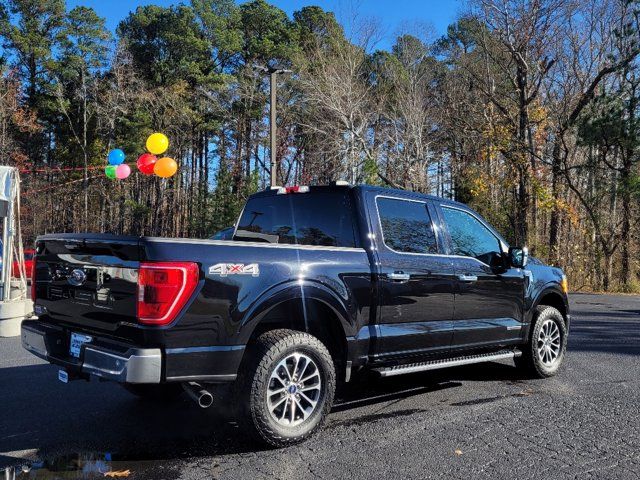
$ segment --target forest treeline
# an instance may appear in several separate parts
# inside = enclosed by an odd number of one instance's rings
[[[87,231],[193,237],[204,237],[233,224],[247,195],[269,185],[268,82],[263,67],[281,67],[292,71],[278,76],[278,184],[322,184],[336,180],[392,186],[453,198],[475,207],[514,244],[528,245],[537,257],[567,269],[573,289],[640,291],[640,153],[639,0],[473,0],[441,38],[418,26],[398,35],[390,50],[376,49],[377,22],[353,20],[348,37],[334,14],[317,7],[304,7],[291,16],[265,1],[197,0],[169,7],[143,6],[125,16],[113,36],[96,12],[84,6],[68,9],[63,0],[0,0],[0,163],[18,166],[22,173],[22,228],[28,241],[44,232]],[[179,173],[168,181],[135,173],[124,181],[108,180],[103,173],[108,150],[122,147],[131,163],[143,152],[146,136],[155,131],[166,133],[171,143],[168,154],[179,162]]]

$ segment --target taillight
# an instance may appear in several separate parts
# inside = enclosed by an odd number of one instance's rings
[[[36,264],[35,258],[32,263],[31,276],[31,299],[34,303],[36,299]]]
[[[199,281],[199,269],[197,264],[192,262],[156,262],[152,263],[142,262],[139,269],[138,287],[137,315],[139,323],[157,325],[165,325],[174,320],[177,315],[191,297]]]

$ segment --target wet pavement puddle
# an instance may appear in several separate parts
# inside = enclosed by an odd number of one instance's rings
[[[63,479],[89,479],[130,478],[171,478],[170,469],[162,468],[164,474],[159,474],[158,470],[160,466],[157,461],[132,459],[110,453],[86,453],[65,455],[41,461],[30,461],[5,468],[3,473],[0,469],[0,480],[11,480],[44,479],[50,480]],[[155,474],[149,475],[155,469]]]

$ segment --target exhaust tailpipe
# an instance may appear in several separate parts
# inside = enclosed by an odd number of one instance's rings
[[[208,408],[213,404],[213,395],[201,385],[195,382],[182,383],[183,388],[190,397],[203,409]]]

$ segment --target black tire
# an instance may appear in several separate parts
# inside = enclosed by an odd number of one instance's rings
[[[535,378],[546,378],[555,375],[560,367],[566,353],[567,339],[567,334],[566,325],[563,316],[556,308],[549,306],[542,305],[537,307],[533,319],[533,323],[528,342],[525,346],[521,357],[514,358],[516,366],[520,369],[528,376]],[[540,352],[540,348],[544,349],[544,342],[539,340],[543,328],[548,328],[554,332],[556,331],[551,322],[554,324],[559,335],[559,349],[556,357],[551,362],[551,357],[546,357]]]
[[[162,403],[172,401],[179,397],[183,392],[181,385],[177,383],[167,383],[165,384],[122,384],[123,388],[132,394],[146,401]]]
[[[240,390],[238,394],[242,400],[239,419],[258,440],[276,447],[282,447],[302,442],[322,427],[332,407],[336,385],[336,377],[334,364],[328,349],[316,338],[304,332],[281,329],[267,332],[259,336],[249,352],[242,368],[241,377],[237,385]],[[286,382],[295,383],[297,378],[299,391],[296,397],[296,387],[291,391]],[[311,374],[315,376],[305,385],[302,377],[307,377]],[[311,397],[317,402],[313,405],[305,400]],[[282,424],[289,421],[290,413],[293,418],[290,425]],[[286,391],[268,395],[278,389]],[[273,404],[283,405],[274,410]],[[311,409],[310,414],[303,408]]]

